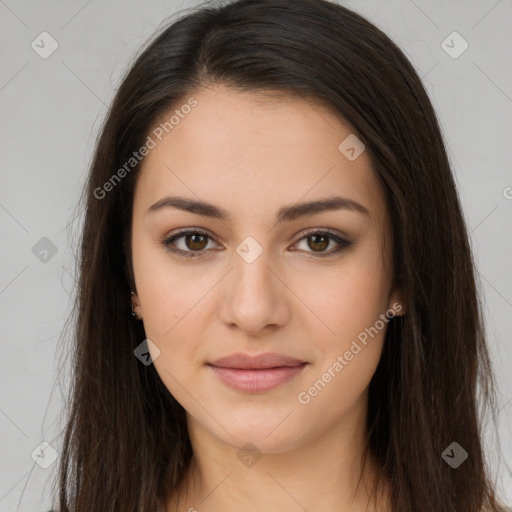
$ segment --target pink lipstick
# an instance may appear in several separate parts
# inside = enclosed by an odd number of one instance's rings
[[[223,382],[229,386],[237,390],[256,393],[270,390],[288,381],[301,372],[308,363],[306,361],[275,353],[267,353],[256,356],[252,356],[241,353],[236,353],[207,364],[211,369],[219,378]]]

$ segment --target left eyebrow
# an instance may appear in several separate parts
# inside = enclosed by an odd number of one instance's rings
[[[342,209],[360,213],[367,216],[371,216],[369,210],[359,203],[351,199],[338,196],[283,207],[278,211],[277,218],[277,223],[288,222],[304,216],[317,214],[327,211],[340,210]],[[220,207],[204,201],[175,196],[170,196],[162,199],[153,204],[147,209],[146,214],[154,213],[165,208],[174,208],[203,216],[214,218],[225,221],[233,220],[231,214],[226,210]]]

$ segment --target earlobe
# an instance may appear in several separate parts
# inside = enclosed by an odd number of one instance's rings
[[[140,306],[138,303],[138,298],[136,294],[132,291],[131,292],[131,308],[132,316],[138,320],[142,320],[142,315],[138,315],[140,314],[135,310],[140,310]]]

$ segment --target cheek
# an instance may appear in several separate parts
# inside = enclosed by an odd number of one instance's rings
[[[388,308],[389,284],[384,272],[381,258],[369,251],[359,250],[357,254],[350,255],[338,266],[316,272],[296,274],[292,288],[304,305],[299,306],[305,311],[301,321],[307,322],[311,331],[314,324],[323,348],[329,352],[342,348],[360,333],[373,325]]]
[[[167,276],[161,279],[148,278],[141,287],[140,296],[144,298],[143,307],[143,320],[146,336],[159,348],[159,355],[153,363],[160,378],[168,390],[180,404],[188,410],[194,407],[194,402],[190,397],[191,392],[194,398],[202,403],[201,389],[196,389],[194,382],[198,366],[201,362],[197,360],[198,352],[201,341],[201,320],[197,317],[203,312],[201,297],[205,293],[188,283],[188,287],[179,278]]]
[[[331,423],[348,414],[356,407],[365,407],[362,397],[366,391],[377,367],[382,349],[382,340],[376,337],[366,347],[357,341],[359,348],[345,347],[325,359],[321,368],[308,377],[304,385],[297,394],[296,399],[297,406],[307,418],[322,418],[324,422]],[[346,353],[351,354],[349,360]]]
[[[156,244],[145,241],[145,245],[134,250],[134,271],[138,292],[143,314],[144,327],[149,338],[152,336],[162,344],[167,345],[171,344],[197,322],[197,318],[204,313],[207,292],[215,285],[215,276],[210,272],[197,270],[197,266],[191,265],[177,265],[172,256],[163,248]]]
[[[196,361],[195,361],[201,338],[201,331],[199,327],[203,321],[198,316],[204,314],[204,307],[201,298],[205,293],[194,286],[186,288],[180,281],[168,277],[160,280],[148,279],[141,288],[140,296],[144,297],[143,308],[143,322],[146,336],[158,346],[160,351],[160,356],[154,363],[164,382],[167,378],[162,372],[164,366],[181,381],[179,375],[184,376]]]
[[[354,406],[368,386],[377,367],[382,353],[386,330],[390,322],[386,315],[387,305],[374,280],[354,272],[351,276],[337,279],[331,279],[330,284],[333,290],[328,299],[320,293],[309,296],[311,308],[322,321],[313,318],[304,328],[308,330],[310,340],[314,341],[318,356],[296,398],[299,407],[305,412],[311,413],[311,417],[323,414],[326,421],[332,421],[344,414]],[[324,334],[318,335],[319,326]]]
[[[347,258],[342,266],[327,273],[323,278],[321,273],[297,280],[297,293],[308,306],[303,327],[309,334],[308,338],[314,342],[319,362],[312,367],[306,385],[301,391],[305,394],[299,404],[315,403],[314,408],[332,408],[332,414],[341,413],[352,405],[368,385],[377,367],[381,356],[385,334],[389,321],[387,317],[389,285],[382,264],[382,260],[377,251],[359,251],[357,258]]]
[[[194,381],[195,373],[204,362],[201,358],[201,345],[204,339],[205,326],[210,322],[213,308],[211,291],[218,281],[218,276],[213,272],[204,270],[199,272],[196,265],[177,265],[170,255],[162,248],[143,247],[137,254],[134,250],[134,270],[143,316],[143,323],[146,335],[158,348],[160,352],[154,363],[156,369],[165,385],[178,401],[187,398],[180,383],[189,388]]]
[[[319,357],[319,363],[314,370],[318,379],[329,367],[337,376],[334,380],[343,388],[352,388],[362,391],[369,381],[379,362],[388,321],[381,319],[381,315],[385,315],[387,309],[385,303],[372,286],[365,287],[354,275],[354,282],[345,280],[341,283],[331,280],[331,285],[336,288],[327,298],[321,294],[310,296],[308,304],[322,322],[318,322],[317,318],[310,315],[311,320],[305,328],[310,333],[309,338],[314,340]],[[341,372],[339,366],[332,368],[340,355],[343,359]],[[319,335],[319,328],[323,334]]]

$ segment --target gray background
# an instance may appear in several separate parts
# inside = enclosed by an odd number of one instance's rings
[[[79,219],[69,225],[91,157],[95,138],[108,105],[130,58],[163,21],[181,9],[200,3],[156,0],[102,1],[28,1],[0,0],[0,74],[1,142],[0,223],[2,231],[0,279],[0,308],[2,324],[0,372],[0,511],[45,511],[50,507],[50,479],[57,466],[56,462],[43,470],[30,456],[44,440],[60,451],[59,428],[63,427],[60,414],[67,391],[68,374],[57,375],[59,361],[68,367],[65,352],[61,356],[59,337],[70,309],[75,274],[73,256]],[[511,379],[512,275],[509,271],[512,251],[512,179],[510,146],[512,139],[512,6],[510,0],[435,1],[405,0],[356,0],[345,3],[384,30],[404,51],[422,77],[441,121],[471,235],[484,296],[490,348],[499,386],[499,439],[487,428],[485,440],[491,465],[506,503],[512,503],[512,384]],[[56,52],[44,60],[30,45],[45,30],[59,43]],[[449,55],[440,44],[455,30],[468,42],[469,48],[456,59]],[[45,236],[58,248],[54,256],[32,249]],[[452,52],[461,48],[460,41],[454,41]],[[496,454],[503,454],[500,466]]]

